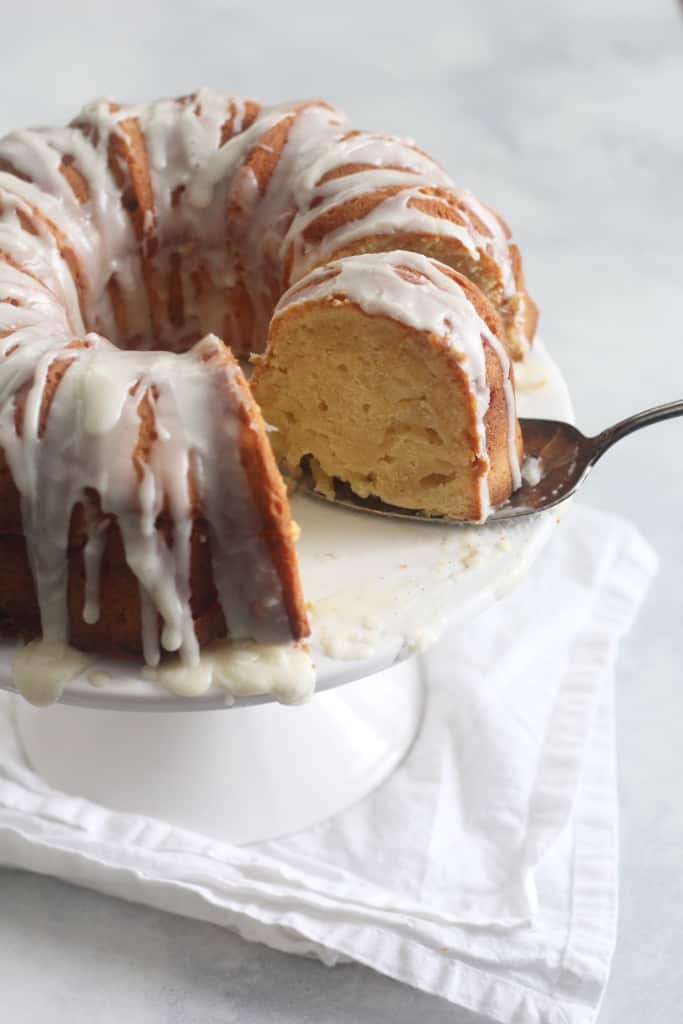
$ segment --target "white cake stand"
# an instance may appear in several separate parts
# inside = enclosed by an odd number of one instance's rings
[[[455,527],[378,519],[293,496],[294,517],[303,528],[299,551],[304,591],[312,606],[312,651],[317,669],[317,693],[308,704],[289,708],[262,696],[239,700],[227,707],[225,693],[212,690],[200,697],[180,698],[142,679],[134,670],[110,662],[108,683],[95,689],[86,675],[70,684],[58,705],[37,709],[18,697],[15,706],[18,730],[29,762],[52,786],[118,810],[148,815],[224,841],[248,843],[294,832],[339,812],[383,781],[406,753],[419,727],[423,704],[419,654],[448,628],[457,628],[516,585],[546,543],[559,517],[550,513],[506,525]],[[518,374],[520,415],[571,419],[571,402],[560,372],[540,344]],[[0,687],[12,691],[13,644],[0,646]]]

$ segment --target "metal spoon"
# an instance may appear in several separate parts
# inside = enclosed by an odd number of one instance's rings
[[[570,423],[543,419],[520,419],[526,458],[539,459],[540,480],[523,484],[504,504],[493,510],[486,522],[495,522],[523,517],[553,508],[575,494],[587,477],[590,470],[611,446],[627,435],[643,427],[671,418],[683,416],[683,399],[638,413],[604,430],[594,437],[585,437]],[[375,498],[362,498],[354,494],[348,485],[335,480],[335,495],[331,496],[316,492],[312,475],[305,469],[302,476],[297,482],[296,490],[343,507],[387,517],[441,524],[459,525],[467,522],[441,515],[430,516],[425,513],[389,505]]]

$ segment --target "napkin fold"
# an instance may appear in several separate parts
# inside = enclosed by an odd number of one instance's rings
[[[0,863],[55,876],[120,897],[215,923],[286,952],[315,956],[329,964],[349,958],[504,1024],[588,1024],[595,1020],[609,972],[615,937],[617,902],[617,814],[613,708],[615,664],[619,642],[632,623],[656,569],[656,555],[629,522],[575,505],[524,583],[473,622],[443,639],[422,661],[427,691],[426,713],[419,736],[394,775],[361,802],[331,820],[293,836],[248,847],[234,847],[143,817],[117,813],[50,789],[24,762],[13,725],[9,695],[0,700]]]

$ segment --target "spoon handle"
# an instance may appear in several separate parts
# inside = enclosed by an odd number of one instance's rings
[[[679,400],[654,407],[629,417],[607,428],[592,439],[594,447],[594,453],[591,459],[591,464],[595,463],[613,444],[635,431],[652,424],[672,418],[683,416],[683,400]]]

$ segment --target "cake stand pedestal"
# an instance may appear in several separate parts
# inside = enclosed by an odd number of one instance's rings
[[[371,790],[393,771],[414,738],[422,715],[423,694],[417,658],[375,675],[316,695],[308,705],[293,707],[270,703],[183,714],[175,711],[136,713],[57,704],[49,708],[36,708],[18,698],[15,719],[29,764],[51,785],[116,810],[153,817],[219,840],[242,844],[281,836],[307,827],[344,809]]]
[[[308,705],[285,707],[262,696],[240,699],[227,708],[225,692],[213,690],[193,698],[174,696],[142,678],[139,665],[98,665],[101,688],[91,685],[88,673],[70,683],[57,706],[37,709],[17,698],[16,720],[29,764],[52,786],[120,811],[150,816],[223,841],[248,844],[300,830],[335,814],[365,795],[394,769],[408,749],[420,725],[423,703],[419,653],[448,629],[466,628],[466,622],[519,582],[549,538],[560,517],[554,512],[508,523],[475,528],[381,519],[293,496],[293,513],[303,528],[299,556],[304,591],[312,606],[312,653],[317,669],[317,692]],[[571,402],[560,372],[539,343],[517,374],[519,415],[572,420]],[[0,688],[13,690],[13,645],[0,643]]]

